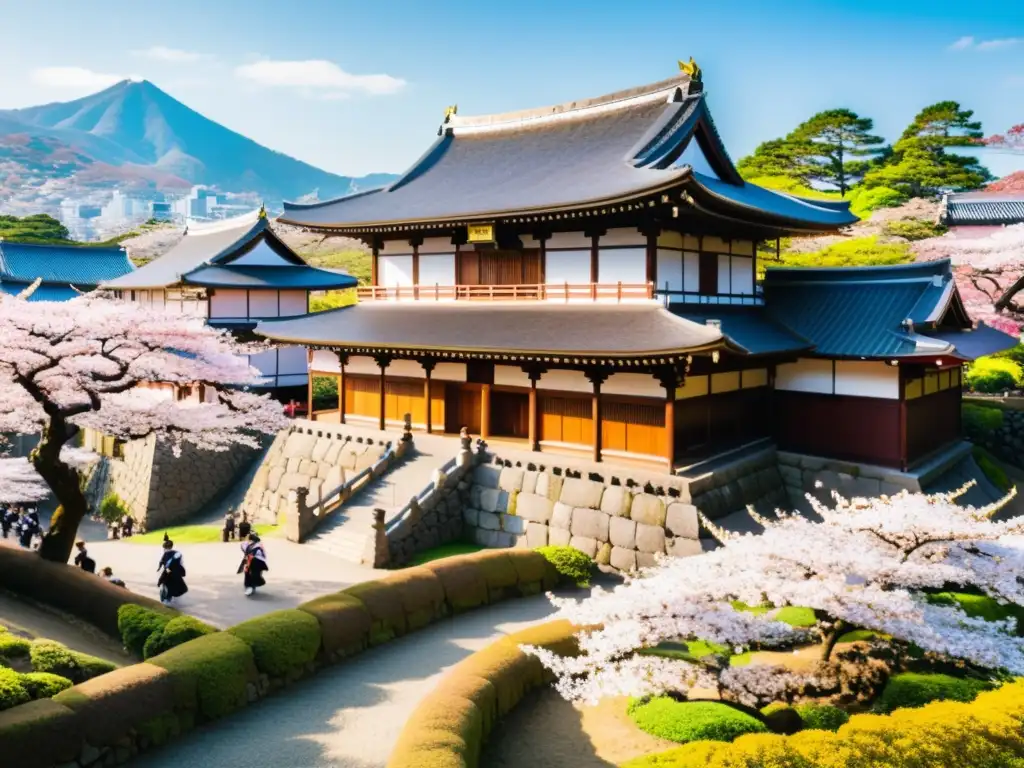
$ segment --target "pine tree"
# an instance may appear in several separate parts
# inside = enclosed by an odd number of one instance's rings
[[[807,186],[810,181],[804,161],[804,148],[784,138],[779,138],[764,142],[757,146],[752,154],[741,159],[736,166],[740,173],[746,180],[766,177],[783,177],[793,179]]]
[[[879,153],[884,142],[883,138],[869,133],[873,128],[873,120],[861,117],[848,108],[823,111],[815,115],[797,127],[787,139],[801,156],[807,178],[811,181],[837,187],[843,197],[870,167],[867,159]]]

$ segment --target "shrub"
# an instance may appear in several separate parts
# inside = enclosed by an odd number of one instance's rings
[[[654,736],[680,743],[702,740],[730,741],[743,734],[766,732],[766,727],[761,721],[730,706],[716,702],[679,702],[667,697],[656,697],[648,700],[632,700],[628,707],[628,715],[640,729]]]
[[[1003,425],[1003,413],[1000,409],[966,402],[961,405],[963,429],[966,437],[975,442],[982,442]]]
[[[8,709],[29,701],[31,697],[24,685],[21,674],[11,669],[0,667],[0,710]]]
[[[21,682],[32,699],[50,698],[71,687],[73,683],[67,678],[49,673],[37,672],[21,674]]]
[[[833,706],[816,704],[808,704],[795,707],[806,729],[814,729],[832,731],[836,731],[850,719],[849,714],[843,710]]]
[[[149,608],[133,604],[121,605],[117,612],[117,620],[119,632],[125,648],[130,652],[138,657],[144,657],[146,643],[152,635],[161,633],[172,618],[173,614],[158,612]]]
[[[172,618],[159,630],[153,632],[146,641],[143,651],[143,658],[148,659],[198,637],[216,632],[215,628],[191,616],[183,615]]]
[[[485,550],[467,557],[480,569],[484,577],[488,591],[488,598],[490,603],[497,603],[518,586],[519,578],[518,573],[512,561],[503,550]]]
[[[970,365],[966,373],[966,382],[973,391],[984,393],[996,393],[1014,389],[1020,387],[1024,376],[1021,365],[1012,360],[1003,358],[986,357],[980,358]]]
[[[539,593],[554,588],[558,581],[558,574],[554,566],[541,555],[534,551],[522,549],[509,549],[504,552],[512,563],[517,573],[519,594],[525,596]]]
[[[909,219],[886,222],[884,229],[887,235],[902,237],[912,241],[927,239],[944,234],[948,228],[935,222],[916,219]]]
[[[72,650],[61,644],[50,640],[37,640],[32,642],[30,653],[33,670],[66,677],[76,684],[117,669],[117,665],[102,659]]]
[[[368,645],[372,619],[365,605],[355,597],[340,592],[322,596],[299,606],[298,609],[307,612],[316,618],[320,625],[323,651],[328,655],[337,653],[346,656],[362,651]]]
[[[420,567],[416,567],[403,570],[381,579],[380,583],[397,592],[405,617],[407,631],[411,632],[424,627],[445,615],[447,609],[443,587],[433,571]]]
[[[918,707],[933,701],[946,700],[965,702],[973,701],[978,694],[993,687],[988,681],[954,677],[945,674],[923,673],[904,673],[892,676],[875,704],[876,711],[887,713],[899,708]]]
[[[110,493],[102,499],[98,511],[99,517],[105,522],[109,524],[119,522],[129,511],[127,504],[115,493]]]
[[[382,583],[370,581],[344,589],[343,593],[356,598],[365,605],[371,617],[372,621],[369,641],[371,646],[379,645],[407,632],[406,616],[399,591]],[[432,570],[432,563],[422,567]]]
[[[546,560],[552,564],[558,573],[560,582],[569,583],[579,587],[586,587],[590,586],[590,580],[593,563],[589,557],[581,551],[570,546],[562,546],[552,545],[538,548],[537,550]]]
[[[905,195],[899,191],[890,187],[878,186],[873,188],[857,187],[850,191],[846,198],[850,201],[850,209],[852,213],[860,218],[868,218],[873,211],[880,208],[897,207],[908,200]]]
[[[817,622],[813,609],[799,606],[785,606],[778,611],[775,616],[776,620],[795,628],[806,628],[815,626]]]
[[[445,600],[454,613],[458,613],[473,609],[486,603],[488,599],[487,582],[478,564],[464,556],[455,556],[427,563],[423,566],[437,575],[445,592]]]
[[[0,664],[8,663],[16,659],[25,658],[29,657],[30,653],[31,645],[30,641],[6,631],[0,635]]]
[[[281,677],[298,672],[316,657],[321,645],[321,635],[318,621],[311,614],[295,609],[286,609],[267,614],[244,622],[226,630],[247,643],[251,649],[258,670],[270,676]]]
[[[794,267],[828,267],[879,266],[900,264],[912,261],[913,257],[906,243],[879,243],[876,235],[840,241],[814,252],[804,253],[783,253],[779,266]],[[774,264],[767,264],[768,268],[773,268]]]

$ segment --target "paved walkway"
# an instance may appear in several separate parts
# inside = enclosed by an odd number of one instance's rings
[[[401,730],[422,698],[435,687],[447,668],[504,635],[550,618],[553,608],[543,595],[507,602],[461,615],[357,656],[237,714],[199,730],[161,750],[141,756],[132,762],[140,768],[180,768],[189,764],[227,768],[384,768]]]

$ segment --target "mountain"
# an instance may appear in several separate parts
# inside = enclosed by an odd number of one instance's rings
[[[316,190],[322,199],[376,186],[397,177],[386,173],[357,178],[336,175],[263,146],[207,118],[178,101],[148,81],[123,81],[105,90],[77,100],[0,112],[0,175],[14,173],[25,183],[44,182],[53,177],[72,178],[86,172],[82,182],[93,187],[108,180],[112,186],[127,183],[155,188],[206,185],[231,193],[253,193],[271,202],[301,197]]]

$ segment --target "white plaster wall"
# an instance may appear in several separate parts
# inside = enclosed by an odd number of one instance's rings
[[[340,372],[339,362],[336,354],[328,350],[313,350],[313,363],[309,366],[313,370],[325,372]]]
[[[750,295],[754,294],[753,263],[753,259],[748,257],[738,256],[731,256],[731,293],[735,294]]]
[[[465,363],[438,363],[432,373],[432,380],[442,380],[460,382],[465,382],[467,379],[467,367]]]
[[[278,316],[278,291],[258,290],[250,292],[249,303],[249,317],[261,318],[274,317]]]
[[[346,365],[346,373],[373,375],[380,376],[380,369],[376,362],[372,357],[364,356],[350,356]]]
[[[387,367],[386,376],[414,378],[425,379],[425,372],[422,366],[418,361],[412,360],[395,360]]]
[[[598,252],[598,283],[611,284],[621,282],[625,284],[642,284],[646,282],[646,248],[619,248],[609,250],[603,249]]]
[[[393,240],[389,241],[385,241],[378,250],[378,256],[387,256],[407,254],[411,255],[414,249],[407,240]]]
[[[455,247],[452,243],[450,237],[429,237],[424,239],[423,243],[418,248],[418,253],[421,257],[425,254],[450,254],[454,255]]]
[[[243,318],[248,316],[246,291],[231,289],[216,289],[211,299],[210,318]]]
[[[280,293],[280,316],[284,317],[298,315],[307,314],[308,310],[308,299],[306,290],[282,290]]]
[[[593,386],[581,371],[551,370],[544,374],[537,383],[537,389],[593,393]]]
[[[696,172],[719,179],[718,175],[713,169],[698,141],[695,135],[689,141],[676,163],[677,166],[690,165]]]
[[[657,289],[667,289],[673,291],[683,291],[683,255],[681,251],[658,249],[657,254]]]
[[[674,248],[681,249],[683,246],[683,236],[681,233],[670,231],[663,231],[658,235],[657,244],[660,247]]]
[[[164,291],[160,290],[156,290],[151,292],[149,304],[155,309],[163,310],[166,309]]]
[[[496,365],[494,371],[494,384],[504,386],[530,387],[531,383],[527,374],[519,366],[504,366]]]
[[[635,228],[614,228],[608,230],[605,234],[600,236],[598,243],[599,247],[611,245],[619,246],[628,245],[635,245],[646,246],[647,240],[645,235]]]
[[[385,256],[379,257],[378,264],[379,272],[378,279],[379,285],[386,287],[405,286],[413,284],[412,275],[412,255],[404,255],[400,256]]]
[[[428,287],[436,285],[443,286],[451,286],[455,284],[455,254],[430,254],[426,255],[421,253],[419,257],[419,285]]]
[[[731,256],[719,254],[717,258],[718,264],[718,293],[723,294],[731,293],[731,269],[730,264]]]
[[[695,293],[699,292],[699,253],[693,252],[684,252],[684,263],[683,290],[689,292]]]
[[[890,399],[899,399],[899,375],[897,367],[890,366],[882,361],[836,361],[835,382],[835,394]]]
[[[278,350],[270,350],[258,354],[249,356],[249,364],[259,370],[262,375],[275,375],[277,371],[278,361]]]
[[[289,374],[305,374],[307,371],[307,352],[306,348],[299,346],[286,346],[278,349],[278,371],[280,375]]]
[[[280,256],[267,245],[264,243],[259,243],[253,250],[241,257],[229,263],[240,266],[277,266],[290,265],[291,263]]]
[[[521,234],[519,236],[523,249],[534,249],[540,247],[540,241],[536,239],[533,235]]]
[[[620,373],[613,373],[602,385],[601,390],[603,394],[632,395],[630,396],[665,398],[665,390],[657,380],[650,374],[631,373]]]
[[[546,249],[571,248],[575,248],[588,249],[588,253],[592,242],[591,238],[582,232],[559,232],[553,233],[546,243]]]
[[[584,251],[546,251],[545,280],[546,284],[590,284],[590,250]]]
[[[816,359],[801,359],[793,363],[778,364],[776,371],[775,389],[780,390],[832,394],[833,390],[832,361]]]

